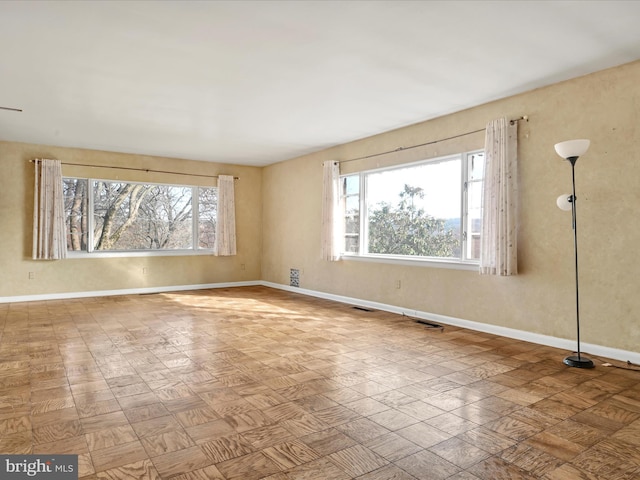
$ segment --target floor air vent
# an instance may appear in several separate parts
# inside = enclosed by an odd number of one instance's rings
[[[354,306],[353,309],[354,309],[367,312],[372,312],[375,311],[364,307],[358,306]]]
[[[432,329],[439,329],[443,330],[444,328],[443,326],[435,323],[430,322],[426,320],[420,319],[415,319],[416,323],[422,324],[426,326],[427,328]]]

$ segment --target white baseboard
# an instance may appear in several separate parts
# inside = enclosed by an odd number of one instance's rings
[[[332,294],[267,282],[260,282],[264,286],[354,305],[413,317],[430,321],[441,324],[460,327],[472,330],[501,336],[566,350],[568,353],[573,352],[576,345],[575,340],[566,339],[494,325],[426,312],[408,309],[396,306],[349,297]],[[586,356],[590,355],[624,362],[628,361],[640,365],[640,353],[613,348],[605,346],[581,342],[581,350]]]
[[[247,281],[204,284],[138,288],[98,291],[76,292],[0,297],[0,303],[11,303],[96,297],[107,296],[161,293],[194,290],[225,288],[249,286],[264,286],[306,295],[393,313],[431,321],[440,324],[455,326],[552,347],[566,350],[570,352],[574,352],[575,341],[525,331],[426,312],[408,309],[392,305],[349,297],[264,281]],[[640,364],[640,353],[582,342],[581,349],[586,355],[592,355],[625,362],[629,361],[635,364]]]
[[[231,282],[204,284],[170,286],[150,287],[127,289],[60,293],[29,295],[25,295],[9,297],[0,297],[0,304],[5,303],[11,303],[67,299],[125,295],[146,294],[161,293],[181,291],[209,289],[249,286],[256,286],[263,285],[263,282],[257,281],[246,281],[244,282]]]

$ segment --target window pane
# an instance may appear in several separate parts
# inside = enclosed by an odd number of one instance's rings
[[[469,155],[469,177],[471,181],[482,180],[484,176],[484,152],[478,152]]]
[[[346,236],[345,241],[345,252],[348,253],[358,253],[359,247],[359,236],[357,235],[355,236]]]
[[[358,253],[359,249],[360,217],[360,198],[359,194],[360,178],[358,174],[344,177],[341,179],[342,185],[342,203],[344,211],[344,224],[345,240],[344,251],[348,253]]]
[[[367,193],[368,253],[453,258],[460,258],[461,168],[460,156],[453,159],[375,173],[367,174]]]
[[[66,237],[67,250],[76,251],[87,251],[88,229],[88,180],[84,179],[68,178],[63,178],[63,190],[65,209]]]
[[[347,215],[345,218],[345,234],[351,236],[359,234],[360,227],[359,222],[359,214],[353,215]]]
[[[358,214],[359,210],[359,202],[360,200],[358,196],[350,196],[345,198],[345,207],[346,209],[345,214],[349,216],[353,216]]]
[[[481,203],[482,195],[482,182],[477,181],[469,184],[468,191],[468,198],[467,235],[467,250],[466,255],[468,259],[479,259],[480,255],[480,238],[482,222],[482,207]]]
[[[189,249],[193,246],[192,211],[192,189],[188,187],[165,185],[151,185],[96,181],[93,186],[94,204],[94,250],[146,250],[169,249]]]
[[[344,183],[343,187],[345,195],[359,195],[359,175],[353,175],[344,178]]]
[[[199,193],[198,214],[199,223],[198,228],[198,248],[206,249],[210,249],[214,248],[215,242],[215,238],[217,211],[217,188],[201,188],[198,189]]]
[[[480,241],[482,221],[482,197],[484,170],[485,164],[484,152],[478,152],[468,155],[468,163],[469,178],[467,192],[467,216],[465,229],[467,233],[466,252],[466,259],[475,260],[479,260],[480,254]]]

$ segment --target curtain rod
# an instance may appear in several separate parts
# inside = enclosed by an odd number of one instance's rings
[[[62,165],[76,166],[98,168],[118,169],[122,170],[139,171],[150,173],[161,173],[179,175],[189,176],[196,177],[215,178],[219,178],[219,175],[212,175],[196,174],[180,172],[169,171],[149,169],[138,168],[130,167],[106,166],[74,163],[61,162]],[[31,164],[39,161],[39,158],[34,160],[30,160]],[[234,180],[238,180],[240,177],[234,177]]]
[[[420,147],[429,145],[477,133],[481,132],[486,130],[486,128],[476,130],[472,131],[445,138],[406,147],[399,147],[393,150],[371,154],[369,155],[346,160],[336,161],[337,164],[343,163],[366,159],[379,156]],[[512,119],[509,121],[510,125],[513,125],[519,121],[524,119],[528,123],[528,117],[529,116],[525,115],[518,118]]]

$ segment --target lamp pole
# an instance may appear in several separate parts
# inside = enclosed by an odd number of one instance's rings
[[[593,361],[582,356],[580,344],[580,319],[579,296],[579,280],[578,257],[577,222],[576,194],[575,177],[575,165],[580,155],[587,151],[589,144],[589,140],[573,140],[560,143],[555,146],[557,153],[571,163],[572,185],[572,193],[568,198],[564,195],[564,201],[561,202],[562,196],[558,200],[558,206],[563,209],[568,210],[568,208],[564,208],[567,202],[571,204],[572,218],[572,226],[574,238],[574,250],[575,284],[576,316],[577,342],[577,355],[571,355],[566,357],[562,362],[569,366],[580,368],[594,368]]]
[[[590,359],[582,357],[580,347],[580,321],[579,298],[578,249],[577,232],[576,199],[575,174],[575,164],[578,158],[577,156],[573,156],[566,159],[571,163],[572,181],[572,194],[571,198],[572,214],[572,226],[574,238],[575,283],[576,313],[577,345],[577,356],[569,356],[564,359],[564,363],[569,366],[581,368],[593,368],[594,364]]]

